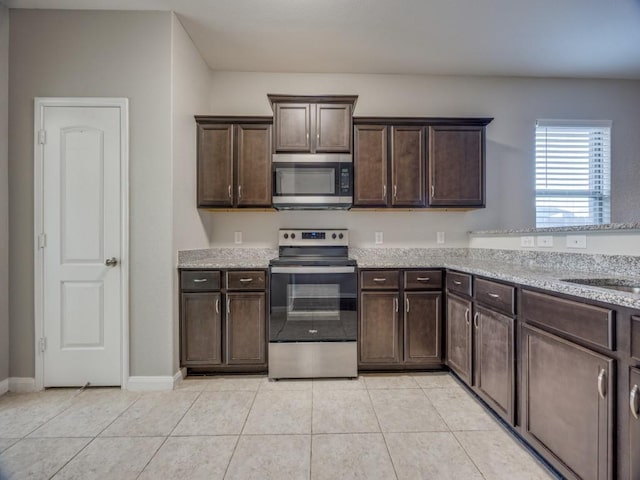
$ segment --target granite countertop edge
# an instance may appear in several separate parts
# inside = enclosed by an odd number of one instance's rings
[[[640,230],[640,223],[608,223],[610,224],[590,225],[584,225],[572,226],[531,228],[492,230],[483,230],[471,231],[468,233],[472,236],[493,236],[523,234],[554,233],[594,232],[614,232],[635,231]]]
[[[537,267],[531,268],[516,264],[504,263],[497,265],[493,262],[487,262],[454,255],[433,255],[425,254],[413,257],[407,256],[386,258],[374,255],[368,258],[361,250],[359,256],[354,256],[360,268],[446,268],[501,281],[546,290],[552,293],[561,293],[587,299],[625,307],[640,309],[640,295],[562,281],[562,278],[610,278],[614,276],[605,274],[599,274],[576,270],[562,270]],[[277,250],[269,249],[216,249],[180,252],[178,264],[179,269],[268,269],[269,260],[277,256]],[[629,279],[640,284],[640,277],[615,276],[619,278]]]

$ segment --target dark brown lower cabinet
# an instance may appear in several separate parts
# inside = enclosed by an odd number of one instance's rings
[[[514,424],[515,383],[514,332],[514,319],[481,306],[476,306],[474,317],[474,362],[475,388],[478,394],[498,413],[512,424]]]
[[[635,480],[640,479],[640,369],[636,368],[630,368],[630,376],[628,397],[629,401],[629,443],[630,473],[629,480]]]
[[[227,341],[226,355],[228,365],[249,364],[261,364],[266,362],[265,349],[265,327],[266,317],[265,312],[266,296],[264,292],[228,292],[227,297],[227,315],[226,319]]]
[[[221,294],[217,292],[190,292],[181,294],[181,361],[183,366],[218,365],[222,363],[221,339],[222,330],[221,326]]]
[[[615,395],[613,388],[614,360],[542,330],[523,324],[521,332],[522,390],[522,426],[524,437],[566,477],[585,480],[601,480],[613,478],[613,408]]]
[[[399,291],[387,292],[373,292],[363,291],[360,296],[360,330],[359,334],[360,350],[360,364],[396,364],[401,361],[400,348],[399,307]]]
[[[471,318],[472,302],[452,294],[448,294],[447,299],[447,365],[463,380],[470,385],[472,384],[471,368],[472,338]]]
[[[441,306],[442,292],[404,292],[404,299],[405,310],[404,315],[404,362],[409,363],[440,363],[442,359],[441,350]]]

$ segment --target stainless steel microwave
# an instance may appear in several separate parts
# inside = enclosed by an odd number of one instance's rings
[[[347,209],[351,207],[353,202],[353,163],[351,154],[274,154],[272,159],[273,187],[272,203],[275,209]]]

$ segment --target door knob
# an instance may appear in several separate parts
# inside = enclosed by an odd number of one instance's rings
[[[105,265],[109,267],[112,267],[117,265],[118,264],[118,260],[114,257],[113,257],[106,260],[105,261]]]

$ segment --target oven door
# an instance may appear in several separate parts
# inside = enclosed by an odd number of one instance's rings
[[[281,267],[273,266],[271,272],[269,337],[271,343],[294,342],[336,342],[357,341],[357,278],[354,266],[328,267]]]

